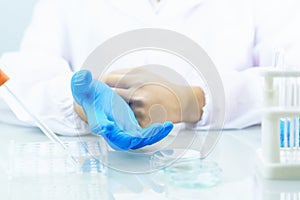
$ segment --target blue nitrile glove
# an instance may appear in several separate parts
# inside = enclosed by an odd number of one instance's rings
[[[72,93],[75,100],[83,109],[87,117],[90,128],[93,133],[104,137],[111,147],[122,150],[135,149],[156,143],[168,135],[168,134],[172,129],[174,125],[170,122],[166,122],[163,124],[156,123],[144,128],[140,127],[136,119],[132,110],[126,102],[106,84],[98,80],[92,79],[92,76],[90,72],[86,70],[81,70],[73,75],[71,82]]]

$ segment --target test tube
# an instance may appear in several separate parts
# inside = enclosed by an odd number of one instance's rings
[[[33,120],[40,129],[49,139],[60,147],[61,147],[63,151],[67,153],[71,158],[72,161],[75,166],[78,166],[78,163],[74,156],[70,153],[65,145],[61,140],[45,123],[39,118],[30,111],[22,102],[13,92],[5,83],[9,80],[9,78],[0,68],[0,87],[5,90],[5,95],[9,95],[10,99],[12,99],[14,102],[16,104]]]

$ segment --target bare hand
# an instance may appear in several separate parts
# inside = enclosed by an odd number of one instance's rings
[[[172,83],[164,78],[146,69],[146,67],[134,68],[114,71],[102,77],[101,80],[103,81],[111,87],[128,102],[134,112],[135,116],[142,127],[145,127],[153,123],[157,122],[161,123],[167,121],[171,121],[175,123],[182,122],[189,122],[193,123],[200,120],[202,113],[202,108],[205,103],[204,94],[202,89],[198,87],[183,86]]]

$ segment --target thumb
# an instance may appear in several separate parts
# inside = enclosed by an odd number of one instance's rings
[[[71,80],[71,89],[73,97],[77,103],[78,103],[81,107],[84,100],[87,99],[91,98],[92,94],[91,93],[92,90],[89,90],[89,87],[92,82],[92,76],[90,71],[86,70],[82,70],[77,72],[73,75],[73,76]]]

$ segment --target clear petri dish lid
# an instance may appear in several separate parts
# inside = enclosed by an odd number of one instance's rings
[[[182,149],[173,149],[171,150],[166,150],[158,151],[153,154],[151,158],[151,164],[153,168],[159,169],[164,172],[165,179],[169,187],[190,188],[200,188],[211,187],[216,185],[220,182],[221,178],[222,170],[216,161],[206,158],[204,160],[199,151]]]
[[[191,161],[195,160],[202,159],[202,157],[199,151],[188,149],[164,149],[166,150],[161,150],[156,152],[151,156],[150,161],[151,165],[153,169],[159,169],[167,167],[179,160],[181,162]]]

